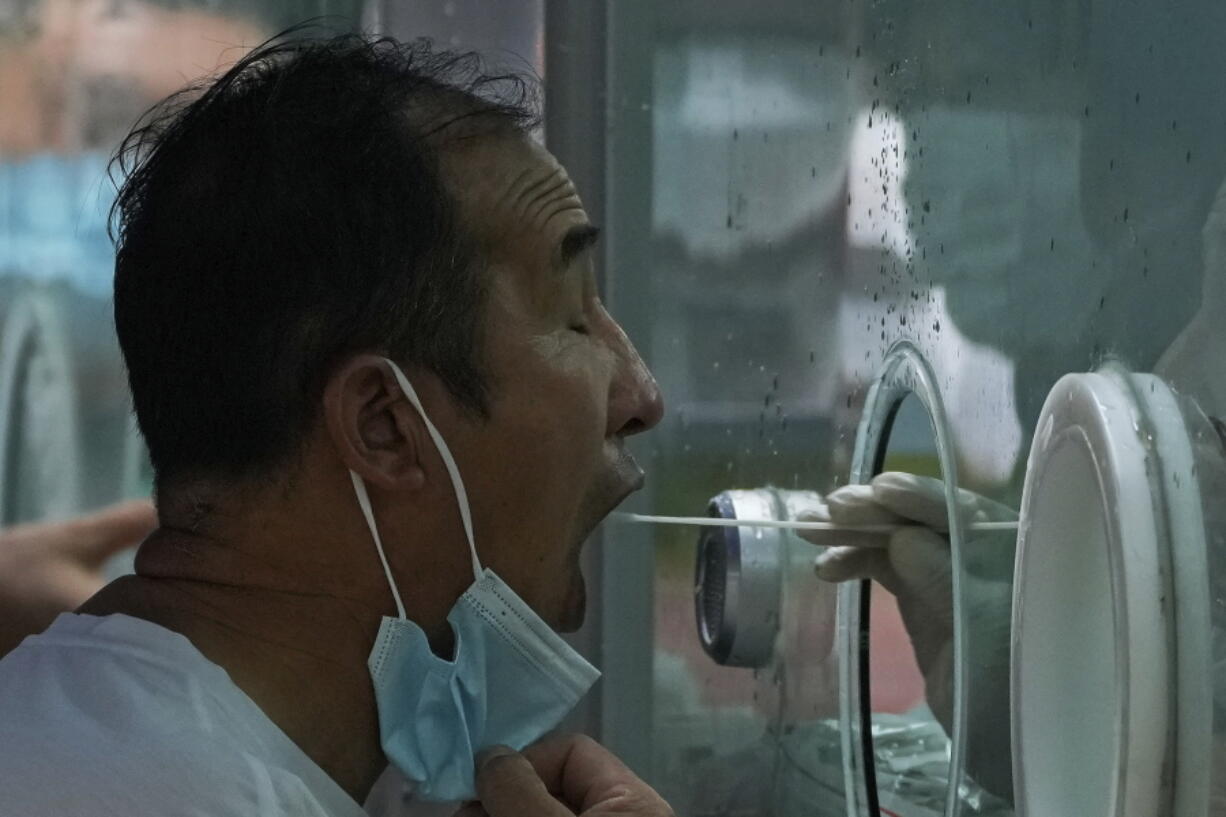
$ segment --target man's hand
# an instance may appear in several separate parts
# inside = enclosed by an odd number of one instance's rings
[[[157,525],[153,505],[147,501],[133,501],[112,506],[92,514],[68,521],[25,524],[0,531],[0,656],[4,655],[27,636],[43,631],[59,613],[76,608],[102,587],[103,579],[100,570],[107,558],[138,543]]]
[[[477,788],[480,801],[467,806],[454,817],[614,817],[673,817],[673,811],[660,796],[599,743],[581,734],[549,737],[519,753],[501,746],[482,754],[478,761]]]

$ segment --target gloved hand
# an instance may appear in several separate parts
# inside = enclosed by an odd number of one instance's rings
[[[937,479],[890,471],[876,477],[867,485],[844,486],[826,497],[826,511],[809,514],[808,521],[828,521],[840,525],[902,525],[891,533],[804,531],[799,534],[812,543],[829,547],[817,560],[817,576],[831,582],[874,579],[895,596],[925,683],[928,704],[948,735],[952,733],[953,699],[953,621],[952,572],[944,483]],[[1011,792],[1008,707],[1011,589],[1007,569],[999,579],[985,578],[968,571],[964,572],[962,607],[967,624],[971,682],[968,714],[969,770],[981,786],[1003,796]],[[956,501],[966,540],[964,547],[968,562],[994,556],[997,563],[1012,561],[1013,532],[976,533],[965,527],[978,522],[1017,520],[1016,511],[986,498],[959,488]],[[975,552],[994,548],[994,553]]]

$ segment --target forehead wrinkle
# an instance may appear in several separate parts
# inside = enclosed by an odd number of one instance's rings
[[[540,189],[553,183],[561,169],[557,167],[551,167],[541,168],[537,167],[527,169],[517,177],[512,187],[508,192],[512,201],[512,205],[515,210],[522,213],[533,199],[540,195]],[[514,188],[517,186],[523,186],[517,193]],[[565,173],[560,174],[565,178]]]
[[[561,204],[572,203],[581,206],[581,202],[569,179],[542,192],[525,206],[523,215],[526,220],[535,222],[541,220],[542,216],[550,207]]]
[[[509,199],[513,209],[518,209],[521,200],[527,191],[539,182],[524,181],[532,177],[536,168],[528,167],[523,169],[515,176],[507,187],[503,198]]]
[[[540,222],[542,227],[546,227],[552,220],[559,217],[572,212],[583,212],[583,207],[576,198],[572,203],[565,200],[557,202],[553,209],[540,213]]]

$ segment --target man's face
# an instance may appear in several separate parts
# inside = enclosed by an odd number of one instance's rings
[[[447,155],[443,168],[467,227],[482,242],[489,266],[482,344],[491,385],[489,422],[473,421],[453,443],[472,503],[476,543],[480,557],[549,622],[563,631],[577,629],[584,619],[585,587],[579,568],[580,546],[602,519],[643,481],[643,473],[625,448],[625,438],[658,424],[664,408],[654,379],[621,328],[604,309],[597,292],[592,253],[595,232],[563,167],[543,148],[524,137],[491,136]]]

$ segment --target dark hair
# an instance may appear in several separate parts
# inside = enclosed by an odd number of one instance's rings
[[[374,350],[434,371],[462,406],[484,416],[488,389],[479,351],[484,279],[480,250],[464,229],[440,170],[440,156],[454,140],[496,132],[522,133],[537,124],[537,84],[518,74],[488,74],[476,54],[435,50],[426,40],[408,43],[350,35],[320,39],[289,31],[258,47],[213,83],[182,91],[152,110],[120,146],[111,168],[126,177],[111,215],[116,231],[115,320],[140,428],[148,445],[159,489],[178,477],[259,477],[294,456],[313,421],[327,376],[345,357]]]

